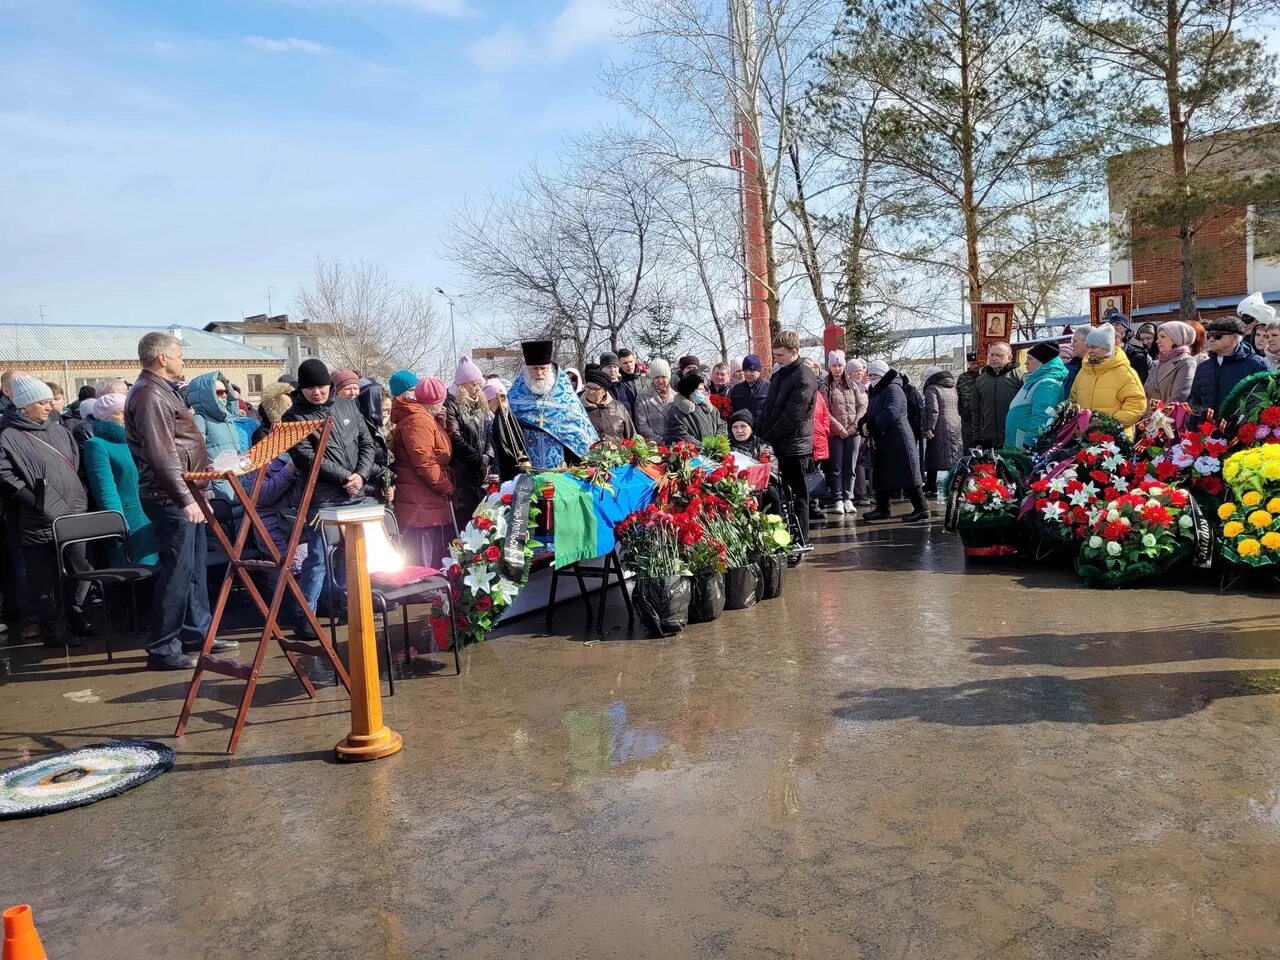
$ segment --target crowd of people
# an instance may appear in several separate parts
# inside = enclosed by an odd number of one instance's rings
[[[85,389],[68,408],[56,386],[11,370],[0,376],[0,491],[9,552],[1,569],[6,621],[22,623],[22,637],[61,647],[87,632],[86,583],[78,582],[58,611],[59,562],[53,547],[53,520],[92,509],[117,510],[126,520],[130,563],[155,565],[157,578],[147,665],[154,669],[191,669],[209,623],[206,517],[182,474],[233,467],[251,444],[280,422],[329,420],[332,424],[310,507],[374,499],[389,505],[414,562],[437,567],[491,484],[520,474],[574,465],[597,441],[639,438],[666,444],[726,435],[732,451],[773,463],[778,495],[788,496],[802,531],[827,512],[872,522],[889,520],[894,497],[911,502],[903,522],[927,520],[941,481],[969,448],[1028,448],[1065,398],[1131,426],[1155,399],[1215,408],[1237,382],[1256,370],[1280,368],[1280,322],[1259,297],[1241,305],[1239,314],[1200,325],[1173,321],[1130,330],[1129,318],[1114,312],[1099,326],[1071,331],[1071,343],[1039,342],[1027,351],[1023,370],[1006,342],[989,345],[985,365],[973,353],[960,376],[934,365],[925,370],[919,384],[885,360],[848,358],[836,349],[821,363],[801,356],[798,334],[784,330],[773,340],[770,372],[759,355],[746,355],[704,365],[697,356],[642,360],[630,349],[605,352],[581,371],[557,365],[551,340],[524,342],[522,368],[512,382],[482,370],[468,355],[458,359],[452,382],[399,369],[383,383],[313,357],[266,389],[252,410],[237,387],[216,371],[185,380],[181,342],[167,332],[148,333],[139,343],[140,372],[132,384],[112,378]],[[304,481],[317,457],[314,435],[268,465],[259,496],[266,530],[278,551],[286,549]],[[308,605],[319,606],[327,577],[323,530],[310,522],[305,541],[289,559]],[[202,493],[234,515],[238,508],[226,484],[218,481]],[[66,550],[66,568],[84,572],[95,559],[80,545]],[[299,635],[310,636],[309,622],[295,602],[285,616]],[[233,649],[235,642],[218,640],[215,650]]]

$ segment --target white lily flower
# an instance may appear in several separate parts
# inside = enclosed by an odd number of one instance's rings
[[[1040,510],[1047,520],[1056,521],[1061,522],[1066,511],[1064,506],[1061,502],[1051,501]]]
[[[1116,477],[1113,484],[1116,490],[1121,493],[1127,492],[1129,488],[1129,483],[1124,477]]]
[[[487,544],[487,533],[475,527],[474,524],[470,524],[463,531],[460,538],[464,547],[469,551],[473,553],[477,552]]]
[[[1083,488],[1069,495],[1068,499],[1071,505],[1075,507],[1084,507],[1094,498]]]
[[[505,605],[510,604],[520,592],[520,588],[513,582],[504,578],[499,578],[497,582],[492,589],[492,595],[495,600],[499,600]]]
[[[488,593],[495,576],[494,572],[473,567],[463,579],[463,583],[475,593]]]

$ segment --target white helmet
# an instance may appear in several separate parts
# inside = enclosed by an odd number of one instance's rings
[[[1277,313],[1275,309],[1266,303],[1261,292],[1254,292],[1249,295],[1238,304],[1236,310],[1239,315],[1263,324],[1274,322],[1277,318]]]

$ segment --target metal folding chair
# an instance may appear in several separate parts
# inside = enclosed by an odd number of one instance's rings
[[[136,583],[154,578],[154,567],[130,563],[80,572],[66,570],[65,551],[70,546],[107,540],[119,542],[127,560],[131,561],[126,520],[119,511],[110,510],[69,515],[56,518],[53,523],[53,532],[58,574],[56,590],[59,624],[65,639],[67,629],[63,581],[86,582],[99,592],[107,618],[106,651],[108,661],[113,661],[111,608],[106,591],[106,585],[128,584],[130,593],[130,627],[136,633],[138,626],[137,616]]]

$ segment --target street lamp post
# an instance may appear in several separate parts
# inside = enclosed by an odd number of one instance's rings
[[[454,298],[445,292],[441,287],[437,286],[435,291],[446,299],[449,304],[451,349],[454,362],[458,361],[458,353],[456,343],[456,333],[454,315]]]

